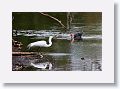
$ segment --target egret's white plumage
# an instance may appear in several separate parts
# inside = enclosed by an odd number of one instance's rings
[[[43,40],[41,41],[34,42],[29,44],[28,46],[29,50],[31,47],[50,47],[52,44],[52,40],[53,36],[50,36],[49,39],[49,44],[47,44],[47,42]]]
[[[48,69],[51,70],[52,68],[52,64],[48,62],[44,62],[46,63],[36,63],[38,64],[31,63],[31,67],[32,66],[36,68],[44,69]]]

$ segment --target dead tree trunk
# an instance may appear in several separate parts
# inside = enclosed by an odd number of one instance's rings
[[[71,28],[71,24],[72,20],[71,13],[69,12],[67,12],[67,29],[69,30]]]
[[[50,18],[58,22],[62,27],[66,29],[66,26],[58,19],[48,14],[41,12],[39,13]]]

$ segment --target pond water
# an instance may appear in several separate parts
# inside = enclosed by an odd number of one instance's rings
[[[85,24],[85,22],[80,23],[76,22],[78,23],[72,23],[71,28],[71,29],[67,31],[63,31],[54,29],[41,30],[13,30],[13,39],[18,41],[22,43],[23,45],[21,50],[19,51],[24,52],[34,52],[38,51],[42,52],[43,57],[40,57],[40,55],[31,55],[15,56],[11,57],[13,58],[12,63],[13,64],[12,69],[13,70],[28,71],[39,71],[44,70],[42,68],[38,68],[30,64],[33,63],[39,63],[39,65],[42,66],[43,66],[49,62],[52,64],[52,68],[49,70],[49,68],[45,70],[49,71],[101,71],[102,69],[102,30],[101,23],[95,23],[87,25],[82,25],[80,24]],[[52,36],[50,35],[55,36],[52,40],[52,46],[47,48],[40,48],[40,49],[36,47],[29,50],[27,47],[28,44],[33,42],[41,40],[45,40],[48,41],[49,36]],[[83,40],[72,42],[71,41],[70,33],[73,33],[80,32],[83,31]],[[22,67],[17,69],[16,66],[16,62],[18,67],[22,64]],[[13,51],[16,51],[15,48],[13,48]],[[80,58],[84,58],[84,60],[83,60]],[[40,63],[44,63],[42,64],[41,65]]]
[[[71,43],[70,36],[68,33],[63,33],[56,31],[51,32],[47,31],[35,31],[28,34],[26,31],[24,32],[20,30],[19,32],[18,30],[18,35],[12,38],[18,41],[23,42],[21,43],[25,45],[23,45],[21,51],[24,52],[29,51],[36,52],[36,50],[41,52],[43,52],[44,56],[43,59],[45,63],[45,60],[51,62],[53,64],[53,68],[52,70],[60,71],[69,70],[84,70],[88,71],[95,70],[100,70],[102,69],[92,68],[95,66],[93,66],[96,60],[99,61],[96,65],[100,65],[101,67],[102,53],[102,36],[100,34],[96,35],[96,34],[83,35],[83,40],[79,41],[76,41]],[[30,48],[32,49],[28,50],[27,46],[29,43],[41,40],[45,40],[48,41],[48,37],[51,35],[56,35],[56,33],[58,37],[56,37],[52,39],[52,43],[53,43],[51,47],[47,48],[40,48],[40,51],[37,47],[35,48]],[[31,61],[33,61],[35,59],[39,59],[39,57],[32,57],[34,56],[29,57],[25,56],[20,56],[14,57],[13,55],[13,60],[25,60],[29,61],[24,65],[29,65]],[[23,69],[25,70],[40,70],[37,68],[28,68],[32,66],[30,65],[31,66],[26,66],[28,67]],[[86,60],[81,60],[82,57],[86,58],[84,59]],[[41,36],[38,35],[41,34]]]

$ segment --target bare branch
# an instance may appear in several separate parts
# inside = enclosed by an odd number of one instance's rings
[[[64,24],[62,24],[62,22],[58,19],[48,14],[41,12],[39,13],[50,18],[56,21],[64,28],[66,28]]]

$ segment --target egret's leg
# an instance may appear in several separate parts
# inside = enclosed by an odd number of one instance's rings
[[[39,47],[38,54],[40,58],[43,58],[43,56]]]

